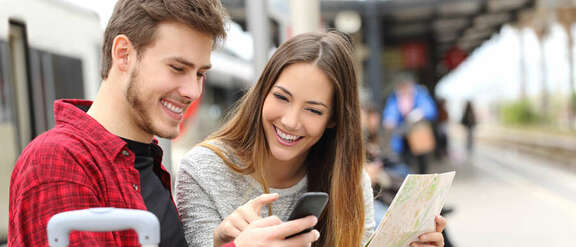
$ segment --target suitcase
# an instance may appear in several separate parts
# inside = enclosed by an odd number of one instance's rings
[[[149,247],[158,246],[160,239],[160,226],[158,218],[150,212],[143,210],[112,208],[91,208],[87,209],[77,210],[59,213],[51,217],[47,226],[47,230],[49,246],[54,247],[61,247],[68,246],[69,242],[69,235],[71,231],[83,231],[100,232],[117,231],[133,229],[137,232],[140,244],[144,247]]]

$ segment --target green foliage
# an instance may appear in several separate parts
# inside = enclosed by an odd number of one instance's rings
[[[500,115],[501,119],[504,124],[515,125],[531,125],[540,123],[542,119],[538,115],[532,108],[528,101],[523,100],[519,101],[511,102],[502,104],[500,108]]]

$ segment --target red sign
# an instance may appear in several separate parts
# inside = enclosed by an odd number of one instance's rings
[[[413,42],[411,43],[407,43],[402,45],[402,51],[403,55],[404,67],[408,69],[418,69],[424,67],[426,63],[426,48],[425,44],[417,42]]]
[[[446,53],[444,57],[444,65],[450,70],[452,70],[459,66],[467,57],[467,53],[457,47],[454,47],[449,50]]]

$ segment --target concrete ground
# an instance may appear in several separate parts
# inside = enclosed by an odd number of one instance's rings
[[[456,177],[447,204],[456,210],[447,217],[448,223],[447,231],[456,246],[472,247],[479,246],[535,246],[573,246],[573,237],[576,232],[576,174],[563,168],[563,164],[552,164],[553,161],[542,159],[516,151],[480,142],[472,154],[464,151],[460,133],[453,133],[450,156],[442,162],[434,162],[432,169],[438,172],[452,170],[456,170]]]

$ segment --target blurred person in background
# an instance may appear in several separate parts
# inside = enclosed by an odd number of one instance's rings
[[[364,147],[361,130],[358,84],[352,60],[352,46],[347,36],[337,32],[323,33],[307,33],[296,36],[282,44],[270,59],[257,82],[243,98],[227,123],[205,141],[191,150],[181,162],[176,184],[176,196],[189,243],[193,246],[218,246],[229,241],[237,241],[239,235],[254,221],[265,215],[276,215],[284,220],[288,218],[300,194],[309,191],[320,191],[329,193],[330,198],[323,214],[318,220],[317,229],[307,234],[320,234],[320,239],[311,245],[325,247],[344,247],[363,246],[374,231],[372,188],[368,176],[364,171]],[[446,223],[442,216],[435,219],[439,231],[423,234],[420,242],[414,242],[412,246],[442,246],[443,240],[441,232]],[[266,206],[268,210],[260,210]]]
[[[361,111],[362,121],[362,127],[366,149],[366,160],[365,169],[370,179],[374,197],[374,214],[375,224],[377,227],[383,218],[402,181],[402,177],[397,175],[393,172],[389,173],[389,166],[385,166],[385,162],[389,165],[389,160],[387,160],[382,152],[382,146],[380,140],[381,114],[375,106],[365,102],[362,105]]]
[[[365,168],[370,178],[374,197],[374,218],[377,227],[380,223],[401,186],[406,173],[392,160],[387,157],[388,154],[382,152],[383,148],[379,140],[381,124],[381,120],[380,113],[374,105],[364,102],[362,105],[362,126],[366,144],[366,163]],[[446,227],[443,233],[445,247],[453,247],[452,243],[446,234]],[[445,209],[452,211],[451,208],[447,207],[441,211],[443,216],[448,213]]]
[[[105,32],[102,54],[102,82],[95,101],[68,99],[56,101],[54,107],[56,127],[35,138],[21,154],[15,166],[10,183],[9,224],[9,246],[48,246],[46,227],[49,219],[57,213],[73,210],[100,207],[130,208],[150,211],[158,217],[161,228],[161,246],[187,246],[183,228],[171,194],[170,175],[161,164],[162,151],[154,137],[175,138],[179,133],[178,127],[184,112],[201,94],[206,72],[210,67],[210,54],[215,45],[225,37],[225,14],[219,0],[119,0],[116,5]],[[278,235],[279,231],[296,232],[314,225],[312,220],[302,220],[284,224],[276,218],[267,218],[253,223],[238,237],[245,240],[238,242],[238,246],[284,246],[284,236]],[[70,235],[70,246],[140,246],[136,232],[130,230],[114,232],[89,232],[73,231]]]
[[[466,150],[470,153],[472,153],[474,148],[474,132],[477,121],[475,111],[473,106],[472,101],[468,100],[465,105],[465,106],[460,123],[466,128]]]
[[[374,161],[380,162],[383,155],[382,150],[383,149],[381,143],[380,144],[381,113],[376,106],[366,102],[361,104],[361,120],[362,134],[363,134],[366,151],[366,156],[367,162]]]
[[[381,157],[381,147],[379,142],[380,114],[378,110],[374,106],[364,102],[361,106],[361,125],[366,151],[366,160],[365,169],[370,179],[372,188],[374,192],[375,197],[381,183],[379,181],[385,172]],[[374,213],[375,225],[377,226],[387,210],[388,206],[375,198],[374,201]]]
[[[449,117],[448,113],[446,109],[446,100],[442,98],[437,98],[436,102],[437,104],[438,116],[434,124],[434,130],[436,141],[435,155],[437,159],[441,159],[447,156],[448,154],[449,137],[448,136],[448,125]]]
[[[395,86],[394,92],[388,98],[382,116],[382,122],[384,127],[390,134],[390,149],[397,157],[401,157],[402,161],[411,166],[417,166],[419,173],[423,174],[427,173],[427,152],[432,151],[434,143],[432,130],[429,126],[420,129],[425,130],[417,133],[413,132],[416,126],[425,126],[436,119],[437,111],[434,102],[425,87],[416,84],[416,78],[410,73],[406,72],[402,72],[395,76],[394,82]],[[426,150],[416,153],[415,147],[421,146]]]

